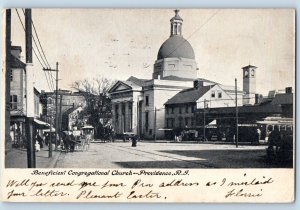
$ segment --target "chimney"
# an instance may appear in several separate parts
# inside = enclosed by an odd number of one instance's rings
[[[286,86],[285,91],[287,94],[291,94],[292,92],[292,87],[287,87]]]
[[[199,88],[203,87],[203,81],[197,80],[195,80],[194,83],[194,87],[195,89],[199,89]]]
[[[259,104],[260,102],[260,94],[255,94],[255,104]]]
[[[21,54],[22,50],[21,46],[11,46],[11,54],[15,57],[19,59],[21,58]]]

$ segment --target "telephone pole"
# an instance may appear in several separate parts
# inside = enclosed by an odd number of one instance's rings
[[[157,134],[156,128],[157,126],[156,127],[157,115],[157,109],[155,106],[154,115],[154,139],[156,142]]]
[[[49,134],[49,139],[48,146],[49,150],[48,157],[51,158],[52,156],[52,129],[51,118],[52,118],[50,115],[50,118],[49,123],[50,121],[49,125],[50,123]]]
[[[206,99],[204,99],[204,103],[203,116],[203,141],[205,141],[206,137],[206,132],[205,134],[206,128],[205,130],[206,124],[205,116],[206,118],[205,114],[206,104]]]
[[[11,52],[11,9],[6,9],[6,24],[5,47],[6,51],[5,70],[5,152],[10,151],[11,149],[10,129],[10,85],[11,81],[10,79],[11,73],[11,69],[10,65],[11,61],[10,62]]]
[[[33,76],[33,70],[32,47],[32,26],[31,13],[31,9],[25,9],[25,28],[26,62],[26,93],[26,127],[27,149],[27,160],[28,168],[35,168],[36,166],[35,146],[33,133],[34,131],[33,127],[34,117],[34,109]]]
[[[58,125],[58,80],[59,82],[58,77],[58,62],[56,62],[56,69],[44,68],[43,69],[44,71],[48,71],[52,72],[52,71],[56,72],[56,80],[55,78],[56,83],[55,100],[55,104],[56,108],[55,113],[55,151],[57,151],[58,144],[57,143],[57,131],[59,126]]]
[[[60,93],[60,97],[59,112],[59,132],[63,131],[62,130],[62,99],[63,95],[61,94]],[[59,143],[61,140],[61,135],[59,135]]]
[[[235,138],[236,142],[236,146],[238,149],[238,112],[237,97],[237,80],[235,77],[235,99],[236,113],[236,140]]]

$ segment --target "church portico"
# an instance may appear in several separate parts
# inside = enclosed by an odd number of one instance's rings
[[[115,129],[115,132],[119,134],[126,132],[131,132],[135,123],[133,121],[134,117],[133,114],[133,101],[131,100],[129,101],[122,101],[124,102],[117,101],[113,101],[112,104],[112,111],[114,118],[113,116],[112,122]]]

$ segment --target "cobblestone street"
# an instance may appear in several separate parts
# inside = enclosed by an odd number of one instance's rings
[[[233,145],[226,144],[204,143],[197,144],[195,143],[168,143],[164,142],[160,143],[148,142],[138,142],[137,147],[132,147],[130,142],[116,142],[112,143],[92,143],[89,150],[84,152],[78,151],[71,153],[61,153],[55,166],[58,168],[264,168],[279,167],[274,165],[266,164],[265,153],[266,146],[261,146],[241,145],[237,148]]]

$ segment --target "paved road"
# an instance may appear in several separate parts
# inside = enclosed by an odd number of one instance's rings
[[[78,151],[71,153],[61,153],[55,166],[58,168],[261,168],[276,167],[267,164],[265,160],[265,152],[266,146],[249,146],[243,145],[237,148],[233,145],[226,145],[206,143],[199,144],[193,143],[161,143],[139,142],[138,143],[137,147],[131,147],[131,142],[115,142],[113,143],[92,143],[88,151],[82,152]]]

